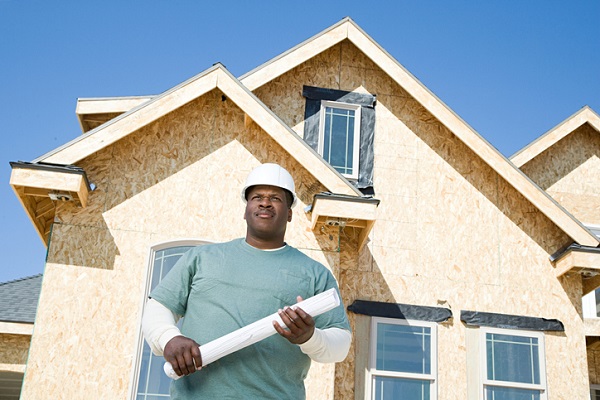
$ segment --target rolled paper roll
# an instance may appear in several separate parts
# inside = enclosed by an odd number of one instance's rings
[[[248,325],[207,343],[199,347],[202,359],[203,367],[227,355],[258,342],[276,333],[271,321],[276,321],[282,328],[286,328],[285,324],[277,312]],[[336,290],[333,288],[295,304],[291,308],[300,308],[313,317],[320,315],[336,307],[340,304],[340,300]],[[169,362],[165,362],[163,368],[167,376],[176,380],[180,378],[174,371],[172,366]]]

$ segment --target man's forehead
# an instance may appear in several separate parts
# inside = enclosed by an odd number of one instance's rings
[[[279,193],[277,194],[285,193],[284,189],[276,186],[266,185],[256,185],[249,188],[247,194],[254,193]]]

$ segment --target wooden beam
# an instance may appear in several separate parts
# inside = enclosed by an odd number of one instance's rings
[[[33,332],[33,323],[9,322],[4,322],[0,321],[0,334],[26,335],[31,336]]]
[[[48,193],[49,193],[48,189],[41,188],[25,187],[20,186],[23,190],[23,194],[27,196],[42,197],[48,197]]]
[[[76,111],[76,115],[102,114],[124,113],[152,99],[154,96],[136,96],[134,97],[123,97],[101,98],[83,98],[77,99]]]
[[[364,220],[369,221],[376,221],[376,216],[377,204],[364,202],[340,200],[335,198],[327,199],[321,198],[317,198],[314,203],[312,211],[312,229],[314,230],[318,220],[322,217],[326,219],[330,218],[333,219],[339,218],[348,221]]]
[[[582,276],[582,284],[583,296],[600,286],[600,253],[594,252],[589,252],[574,250],[572,250],[554,262],[556,276],[559,277],[567,273],[580,273]]]
[[[10,184],[14,186],[22,186],[24,187],[78,193],[82,188],[82,181],[85,186],[85,181],[84,176],[80,174],[24,168],[13,168],[10,180]]]

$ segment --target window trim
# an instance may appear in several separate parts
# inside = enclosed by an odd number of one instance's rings
[[[487,400],[485,393],[486,386],[490,386],[531,390],[540,390],[540,400],[547,400],[547,387],[546,366],[545,343],[545,337],[544,332],[540,331],[519,330],[488,327],[480,327],[480,341],[479,345],[480,361],[480,380],[479,391],[481,400]],[[540,372],[540,384],[532,384],[516,382],[489,380],[487,377],[487,346],[486,337],[487,333],[517,336],[529,338],[538,338],[538,351]]]
[[[353,144],[354,146],[352,154],[353,159],[352,166],[353,174],[347,174],[341,173],[344,177],[355,180],[358,180],[359,170],[360,164],[359,164],[361,137],[361,105],[327,100],[321,100],[321,105],[319,115],[319,122],[318,145],[317,151],[325,160],[324,151],[325,119],[325,112],[327,107],[355,111],[354,120]],[[327,162],[331,164],[328,160]]]
[[[138,330],[138,335],[134,351],[131,356],[132,360],[132,365],[129,382],[129,392],[130,400],[137,400],[137,391],[139,383],[139,377],[144,343],[144,339],[141,327],[142,317],[146,302],[150,293],[150,287],[152,282],[154,261],[157,252],[171,248],[186,246],[194,246],[215,243],[215,241],[200,239],[185,238],[183,239],[178,239],[151,244],[148,248],[146,256],[146,272],[145,280],[142,287],[143,293],[139,307]]]
[[[375,396],[373,382],[376,376],[410,379],[430,382],[430,400],[437,400],[438,366],[437,329],[438,324],[435,322],[382,317],[381,317],[371,317],[368,361],[365,386],[365,398],[373,400]],[[430,346],[431,362],[431,370],[429,374],[423,374],[392,371],[380,371],[376,369],[377,331],[377,323],[422,327],[426,327],[430,328],[431,341]]]

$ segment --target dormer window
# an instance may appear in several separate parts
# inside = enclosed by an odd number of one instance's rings
[[[359,105],[322,100],[321,104],[319,128],[319,132],[318,153],[334,168],[343,175],[351,179],[358,180],[359,162],[360,132],[361,108]]]
[[[304,141],[318,153],[333,167],[364,193],[373,194],[373,176],[375,112],[376,97],[372,94],[344,91],[333,89],[303,86],[303,95],[306,99],[304,127]]]

